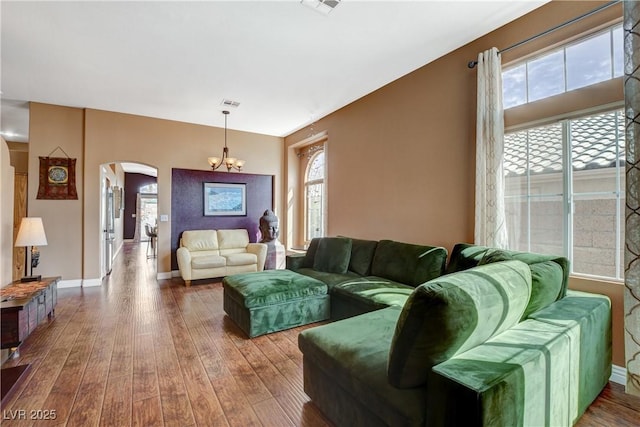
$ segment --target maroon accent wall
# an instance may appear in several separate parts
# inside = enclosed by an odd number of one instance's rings
[[[187,230],[210,229],[247,229],[251,242],[256,242],[259,229],[259,219],[266,209],[273,209],[273,196],[274,176],[228,172],[217,172],[172,168],[171,235],[171,270],[178,270],[177,262],[175,254],[183,231]],[[222,183],[246,183],[247,216],[204,216],[204,184],[209,182]]]
[[[149,184],[157,183],[157,178],[152,176],[136,173],[125,173],[124,184],[124,222],[123,239],[133,239],[134,237],[136,220],[137,219],[131,216],[136,213],[137,194],[140,187]]]

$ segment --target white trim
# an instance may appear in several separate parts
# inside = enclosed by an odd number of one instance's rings
[[[157,280],[167,279],[171,279],[173,276],[173,272],[158,272],[157,275]]]
[[[627,377],[627,370],[623,367],[613,364],[612,367],[612,373],[609,380],[616,383],[623,385],[626,385]]]
[[[181,277],[180,271],[178,270],[175,270],[171,271],[171,277],[173,278],[177,278]]]
[[[98,278],[96,279],[83,279],[82,282],[82,287],[97,287],[102,285],[102,280]]]
[[[57,287],[58,289],[65,288],[70,288],[81,287],[82,283],[82,279],[79,279],[75,280],[61,280],[57,283]]]

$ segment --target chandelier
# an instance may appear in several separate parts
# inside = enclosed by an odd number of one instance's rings
[[[222,164],[226,165],[228,173],[232,169],[241,170],[245,162],[244,160],[240,160],[229,156],[229,151],[227,145],[227,116],[231,113],[225,110],[221,113],[223,113],[225,118],[225,122],[224,145],[222,157],[208,157],[208,162],[213,170],[218,169]]]

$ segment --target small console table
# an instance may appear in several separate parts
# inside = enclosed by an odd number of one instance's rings
[[[15,357],[19,356],[18,347],[45,317],[51,319],[55,314],[55,308],[57,301],[57,284],[61,277],[48,277],[39,281],[22,283],[18,280],[0,290],[1,328],[1,349],[10,349]]]

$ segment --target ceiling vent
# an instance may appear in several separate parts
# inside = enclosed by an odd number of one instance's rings
[[[226,107],[235,108],[239,107],[240,103],[241,102],[225,99],[223,99],[221,103],[221,105]]]
[[[301,0],[301,3],[323,14],[327,15],[334,9],[338,6],[341,0]]]

